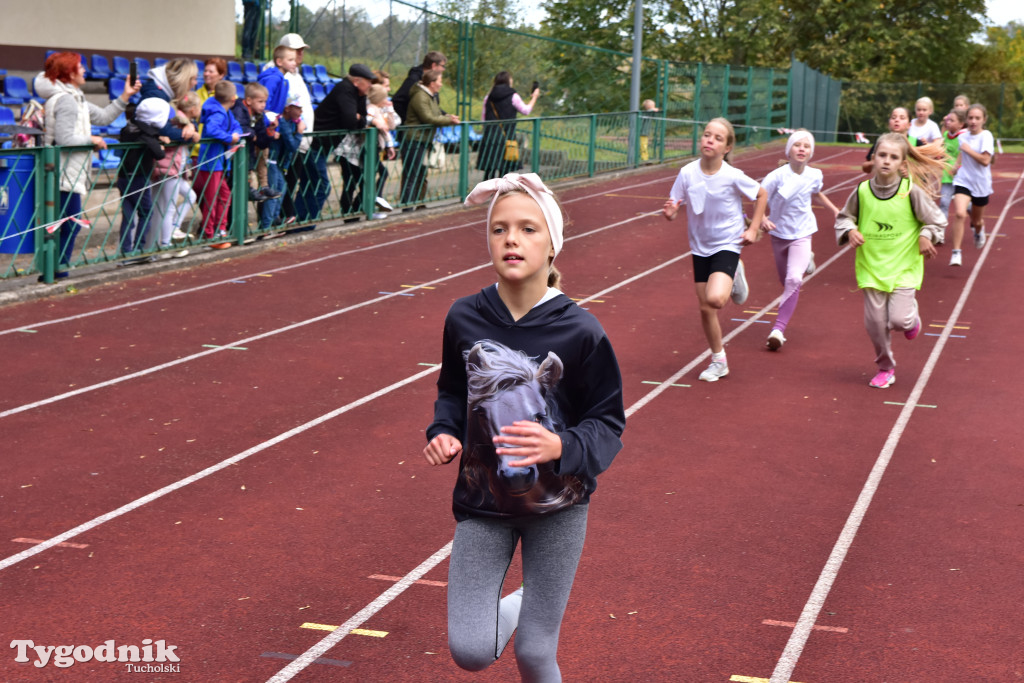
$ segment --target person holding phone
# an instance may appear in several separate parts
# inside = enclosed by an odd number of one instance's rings
[[[484,172],[484,180],[499,177],[522,168],[521,150],[516,147],[514,152],[507,150],[508,141],[515,141],[515,129],[517,112],[526,116],[531,114],[540,94],[538,81],[534,81],[529,102],[525,103],[513,87],[514,83],[512,75],[509,71],[501,71],[495,77],[492,89],[484,99],[481,118],[485,123],[482,139],[478,149],[476,168]]]
[[[34,81],[35,91],[46,100],[43,145],[62,147],[59,160],[60,176],[59,185],[60,197],[58,211],[61,217],[76,219],[62,223],[59,231],[58,277],[66,277],[76,237],[82,225],[86,223],[82,214],[82,196],[88,192],[92,152],[82,146],[91,145],[98,150],[107,148],[103,137],[90,134],[92,125],[102,126],[110,124],[121,114],[125,112],[129,101],[139,90],[139,84],[128,81],[121,96],[102,108],[87,100],[81,88],[87,82],[79,53],[58,51],[46,59],[44,71],[36,76]]]

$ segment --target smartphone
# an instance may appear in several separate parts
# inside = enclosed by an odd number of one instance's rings
[[[129,83],[133,88],[137,80],[137,64],[135,61],[131,61],[129,69]]]
[[[535,80],[536,81],[533,81],[531,89],[531,93],[539,89],[540,86],[539,82]]]

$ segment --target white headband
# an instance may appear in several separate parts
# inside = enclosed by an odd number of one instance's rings
[[[498,199],[511,191],[518,189],[523,190],[538,203],[546,221],[555,256],[560,252],[563,242],[563,218],[561,210],[552,193],[537,174],[533,173],[524,174],[510,173],[503,177],[484,181],[476,185],[464,202],[466,206],[477,205],[490,201],[487,216],[487,224],[490,225],[491,214]]]
[[[811,148],[809,158],[813,157],[815,141],[813,135],[808,131],[795,131],[789,137],[785,147],[785,154],[788,159],[789,157],[791,148],[795,142],[805,137],[809,140]]]

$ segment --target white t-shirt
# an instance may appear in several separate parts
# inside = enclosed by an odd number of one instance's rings
[[[817,231],[817,225],[812,208],[812,196],[823,189],[823,174],[821,170],[805,166],[801,174],[796,174],[790,165],[786,164],[768,174],[761,184],[768,196],[769,217],[777,227],[771,234],[782,239],[793,240],[808,236]]]
[[[984,166],[961,150],[967,145],[976,152],[994,154],[994,139],[990,131],[983,130],[977,135],[973,135],[968,131],[960,134],[960,160],[961,166],[954,179],[954,186],[960,186],[966,188],[972,196],[977,198],[986,197],[992,194],[991,166]]]
[[[695,160],[681,169],[672,187],[670,197],[685,204],[687,208],[688,230],[690,248],[695,255],[706,257],[722,251],[741,252],[742,234],[746,228],[743,216],[742,197],[755,200],[760,187],[759,183],[725,161],[715,175],[705,175],[700,168],[700,160]]]
[[[924,125],[918,125],[916,118],[912,119],[908,135],[918,140],[923,144],[936,140],[941,139],[942,135],[941,131],[936,123],[929,118]]]

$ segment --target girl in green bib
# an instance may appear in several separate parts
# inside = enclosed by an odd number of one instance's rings
[[[886,388],[895,382],[895,363],[891,347],[890,330],[902,331],[907,339],[914,339],[920,333],[921,321],[915,296],[922,283],[925,259],[936,256],[936,245],[942,242],[947,221],[928,188],[936,187],[945,165],[942,161],[926,156],[910,145],[906,137],[899,133],[888,133],[879,138],[872,161],[872,177],[860,184],[847,201],[836,222],[837,241],[841,245],[848,242],[856,248],[855,269],[858,286],[865,295],[864,319],[867,332],[875,349],[877,372],[870,382],[871,387]]]

